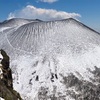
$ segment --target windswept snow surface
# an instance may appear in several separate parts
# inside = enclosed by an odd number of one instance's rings
[[[37,22],[41,21],[37,19],[35,20],[26,19],[18,18],[12,18],[14,19],[7,20],[1,23],[0,24],[0,29],[1,33],[3,30],[15,27],[19,27],[25,24],[33,22]]]
[[[23,25],[20,27],[6,30],[1,34],[0,35],[0,48],[4,49],[10,56],[11,58],[11,67],[13,72],[14,86],[15,90],[16,90],[20,93],[24,100],[40,100],[40,98],[46,98],[46,100],[53,100],[51,99],[49,98],[55,98],[54,100],[75,100],[69,93],[68,91],[74,91],[75,94],[78,94],[79,90],[78,93],[74,88],[70,87],[69,89],[63,81],[64,77],[66,77],[71,73],[80,80],[85,80],[94,84],[99,84],[96,82],[93,83],[91,79],[94,77],[91,71],[95,70],[94,66],[96,66],[100,69],[100,34],[79,22],[71,18],[67,19],[59,21],[39,22],[35,23],[33,22]]]

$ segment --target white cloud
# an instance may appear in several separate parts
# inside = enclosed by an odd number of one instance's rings
[[[8,17],[8,19],[10,19],[15,18],[15,14],[14,13],[10,13]]]
[[[39,0],[42,2],[53,3],[59,0]]]
[[[70,13],[63,11],[58,11],[53,9],[49,9],[37,8],[31,5],[28,5],[22,9],[18,11],[13,12],[9,14],[8,19],[15,18],[22,18],[33,19],[37,19],[46,20],[44,21],[49,20],[56,20],[70,18],[74,18],[81,17],[81,15],[77,13]]]

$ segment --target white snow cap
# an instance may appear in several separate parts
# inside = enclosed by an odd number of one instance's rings
[[[0,100],[6,100],[4,99],[0,97]]]

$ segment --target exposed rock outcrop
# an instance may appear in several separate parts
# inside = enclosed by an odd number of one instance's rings
[[[0,97],[4,98],[6,100],[22,100],[19,94],[20,93],[18,93],[14,90],[13,89],[13,85],[12,72],[9,66],[9,57],[4,50],[0,50]]]
[[[78,78],[72,73],[70,74],[66,77],[62,76],[64,81],[63,80],[63,84],[67,87],[65,88],[70,89],[66,91],[66,94],[71,96],[73,99],[78,100],[100,100],[100,83],[97,84],[97,85],[92,82],[84,80],[81,80]],[[96,74],[96,73],[100,74],[100,72],[99,71],[95,69],[95,70],[92,72]]]

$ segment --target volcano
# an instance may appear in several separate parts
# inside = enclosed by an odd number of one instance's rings
[[[11,20],[6,22],[0,23],[1,27],[0,28],[1,32],[0,33],[0,48],[5,50],[7,52],[11,59],[11,68],[13,72],[14,87],[21,95],[24,100],[99,100],[100,98],[100,94],[99,96],[100,90],[100,34],[94,30],[88,27],[75,19],[70,18],[68,19],[61,20],[55,21],[50,21],[30,20],[20,19],[20,21],[17,20],[19,19],[13,19],[15,24],[14,28],[11,23],[12,23]],[[10,26],[10,28],[4,29],[5,25],[6,27]]]

